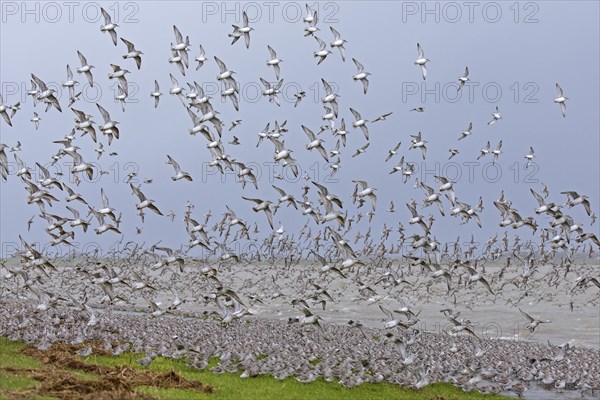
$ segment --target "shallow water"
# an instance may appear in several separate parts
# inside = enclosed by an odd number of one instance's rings
[[[341,288],[337,279],[326,286],[336,301],[328,302],[325,311],[319,305],[313,308],[324,318],[326,323],[346,323],[350,320],[359,320],[367,327],[383,328],[385,316],[379,308],[380,304],[388,309],[400,308],[403,302],[410,306],[416,312],[420,311],[418,329],[441,333],[452,325],[439,310],[448,308],[461,312],[461,317],[469,319],[474,327],[474,333],[483,338],[501,338],[511,340],[524,340],[557,345],[568,342],[573,346],[586,346],[600,349],[600,291],[593,285],[573,296],[560,290],[555,290],[547,303],[533,295],[519,302],[517,307],[505,301],[516,296],[508,292],[498,295],[494,303],[491,296],[485,294],[482,286],[473,290],[479,294],[483,293],[481,301],[474,305],[471,297],[462,302],[459,295],[454,305],[454,298],[446,298],[443,294],[424,301],[414,294],[404,290],[397,296],[402,302],[389,295],[379,286],[372,286],[382,298],[378,299],[365,299],[353,288]],[[289,295],[253,305],[252,309],[258,317],[287,320],[291,316],[298,315],[298,311],[290,303],[295,297],[291,287],[282,287],[281,291]],[[528,322],[518,309],[519,307],[533,317],[552,322],[541,324],[533,334],[526,329]],[[229,276],[236,282],[231,287],[240,287],[243,281],[252,277],[253,273],[247,270],[243,270]],[[207,309],[203,306],[187,304],[181,309],[200,311]],[[158,298],[167,304],[171,296],[166,294]],[[573,311],[568,305],[573,300]]]
[[[374,285],[380,275],[376,271],[365,274],[360,270],[354,271],[357,275],[347,272],[347,279],[342,279],[335,275],[324,276],[319,274],[319,268],[306,261],[294,267],[286,276],[278,276],[278,288],[269,281],[278,267],[270,265],[246,265],[234,264],[219,270],[218,278],[245,298],[251,293],[260,297],[263,301],[248,304],[257,317],[286,320],[292,316],[298,315],[298,309],[290,305],[293,299],[305,297],[312,291],[298,284],[298,276],[303,274],[304,286],[309,278],[326,288],[333,298],[333,302],[328,300],[325,310],[308,300],[309,305],[323,318],[325,323],[346,323],[350,320],[358,320],[368,327],[381,328],[385,323],[385,314],[380,310],[379,305],[391,310],[400,308],[404,303],[417,313],[420,321],[415,327],[425,331],[441,333],[452,325],[439,310],[448,308],[461,313],[460,317],[470,320],[475,333],[482,338],[498,338],[556,344],[568,343],[573,346],[586,346],[600,349],[600,290],[591,284],[584,290],[578,290],[571,295],[571,289],[580,273],[571,273],[556,287],[546,287],[543,279],[531,282],[528,290],[517,290],[513,285],[506,285],[493,297],[480,285],[476,283],[468,287],[460,287],[454,296],[448,297],[445,283],[439,280],[429,288],[430,294],[424,294],[425,288],[416,290],[407,285],[400,285],[396,288],[385,288],[382,284]],[[171,275],[175,268],[156,271],[143,267],[152,282],[169,282],[175,275],[180,281],[175,285],[181,298],[188,300],[179,309],[198,312],[215,310],[214,301],[203,301],[207,288],[198,289],[198,267],[187,265],[183,274]],[[152,293],[152,298],[166,305],[173,299],[173,290],[159,288]],[[540,324],[533,334],[526,329],[529,321],[519,312],[519,308],[536,318],[552,322]],[[432,280],[414,267],[405,277],[408,281],[418,284]],[[351,280],[358,277],[378,293],[363,295]],[[130,300],[136,305],[146,308],[147,304],[141,295],[134,296]],[[492,276],[497,265],[486,265],[486,276]],[[515,305],[509,302],[521,296],[523,291],[531,292]],[[552,266],[538,267],[540,277],[551,270]],[[2,279],[0,286],[12,287],[15,281]],[[512,276],[507,273],[503,279],[508,281],[521,272],[516,270]],[[598,266],[592,264],[585,267],[596,272]],[[274,292],[282,293],[282,297],[270,298]],[[130,289],[124,288],[127,298],[131,295]],[[496,282],[491,285],[497,288],[500,284]],[[87,291],[92,302],[95,298]]]
[[[550,400],[573,399],[600,399],[600,393],[587,393],[582,395],[579,391],[552,391],[546,390],[540,387],[532,386],[524,393],[522,398],[529,400]],[[518,397],[513,393],[501,393],[507,396],[514,397]]]

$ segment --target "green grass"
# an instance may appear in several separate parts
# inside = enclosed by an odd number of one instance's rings
[[[36,385],[36,381],[31,378],[18,376],[10,372],[0,371],[0,394],[3,390],[14,389],[18,389],[30,387]]]
[[[43,367],[38,361],[32,358],[22,355],[20,351],[24,346],[24,343],[10,341],[6,338],[0,337],[0,368],[10,368],[35,369]]]
[[[38,384],[35,380],[27,376],[14,372],[7,371],[7,369],[37,369],[41,367],[40,363],[31,358],[21,355],[20,350],[23,346],[23,344],[10,341],[0,337],[0,399],[9,399],[8,391],[28,388],[37,386]]]
[[[186,365],[184,360],[179,360],[157,357],[148,368],[156,372],[167,372],[174,371],[188,380],[200,382],[213,387],[213,393],[199,393],[192,390],[170,389],[143,386],[136,389],[163,399],[204,399],[219,400],[258,399],[297,400],[312,399],[351,400],[356,399],[366,400],[371,399],[376,400],[391,399],[406,400],[421,399],[474,400],[483,399],[487,400],[506,399],[506,397],[495,395],[482,395],[478,393],[465,393],[460,389],[448,384],[434,384],[418,391],[386,383],[372,384],[364,384],[351,389],[346,388],[336,383],[328,383],[321,379],[308,384],[301,383],[292,378],[280,381],[270,376],[262,376],[244,379],[233,373],[215,374],[207,369],[217,364],[215,358],[206,370],[202,371]],[[10,398],[10,391],[17,393],[28,388],[36,387],[37,382],[22,372],[8,372],[5,368],[30,369],[42,369],[44,366],[34,359],[23,355],[19,352],[25,345],[0,338],[0,399]],[[126,353],[119,356],[101,356],[79,357],[86,362],[109,367],[126,366],[140,370],[145,369],[134,362],[142,355]],[[96,379],[93,373],[67,370],[81,380],[89,380]]]

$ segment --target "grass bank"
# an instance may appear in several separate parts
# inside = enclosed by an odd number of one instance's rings
[[[386,383],[365,384],[349,389],[334,382],[330,383],[320,379],[305,385],[292,378],[279,381],[270,376],[261,376],[243,379],[234,373],[216,374],[207,369],[216,364],[216,360],[204,371],[186,365],[186,361],[158,357],[147,367],[142,367],[134,361],[143,355],[127,353],[117,356],[104,352],[99,346],[93,346],[94,354],[87,357],[77,355],[75,351],[90,344],[78,346],[54,345],[47,351],[39,351],[23,343],[10,341],[0,337],[0,399],[158,399],[203,399],[220,400],[259,399],[263,400],[322,399],[334,400],[377,399],[475,400],[479,399],[494,400],[508,398],[500,395],[484,395],[474,392],[467,393],[449,384],[433,384],[421,390],[416,390]]]

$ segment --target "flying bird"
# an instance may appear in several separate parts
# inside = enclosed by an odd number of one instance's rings
[[[559,84],[557,82],[556,84],[557,96],[554,100],[555,103],[559,104],[563,117],[566,117],[566,100],[569,98],[564,96],[563,91]]]
[[[330,27],[331,32],[334,36],[334,41],[330,44],[332,48],[337,48],[340,52],[343,61],[345,62],[345,51],[344,44],[348,42],[346,40],[341,38],[341,36],[337,30],[331,26]]]
[[[313,131],[306,127],[307,126],[302,125],[302,128],[310,141],[310,143],[306,145],[306,149],[309,150],[315,149],[319,152],[326,162],[329,162],[329,157],[328,159],[327,153],[323,146],[324,140],[322,139],[317,139]]]
[[[154,108],[157,108],[158,104],[159,104],[160,96],[162,96],[162,93],[160,92],[160,88],[157,80],[154,81],[155,85],[154,91],[150,93],[150,95],[154,100]]]
[[[275,51],[270,45],[267,46],[271,57],[271,59],[267,60],[266,63],[268,66],[272,66],[275,72],[276,80],[280,81],[280,66],[279,64],[284,61],[283,60],[277,57],[277,55]]]
[[[457,87],[457,92],[461,90],[466,83],[467,82],[469,81],[468,74],[469,76],[469,71],[468,67],[465,67],[465,71],[464,71],[463,75],[458,78],[459,84],[458,89]]]
[[[424,81],[426,78],[427,72],[426,67],[426,63],[431,60],[425,58],[424,52],[420,44],[418,43],[417,42],[417,47],[418,53],[417,58],[414,62],[414,64],[419,66],[421,70],[423,79]]]
[[[242,36],[244,36],[245,44],[248,50],[250,43],[250,32],[255,29],[249,26],[249,19],[245,10],[242,14],[242,21],[243,25],[244,26],[240,27],[233,25],[234,30],[233,33],[229,34],[229,37],[233,38],[232,45]]]
[[[142,63],[141,55],[144,53],[134,48],[134,44],[127,40],[121,37],[121,41],[126,45],[127,49],[127,54],[123,55],[123,59],[127,59],[129,58],[133,59],[136,63],[138,70],[141,69],[141,61]]]
[[[268,200],[264,200],[251,198],[247,198],[243,196],[242,195],[242,199],[254,202],[257,205],[252,208],[254,212],[258,212],[263,211],[267,217],[270,226],[273,230],[272,213],[270,206],[271,202]]]
[[[100,10],[105,22],[106,23],[99,28],[103,32],[108,32],[110,35],[114,45],[116,46],[117,44],[117,34],[115,28],[119,26],[115,23],[113,23],[109,14],[101,6]]]
[[[351,124],[355,128],[360,128],[363,132],[364,135],[367,140],[369,140],[369,131],[367,126],[366,123],[370,121],[367,120],[362,118],[361,114],[352,108],[350,108],[351,113],[352,113],[355,118],[355,121]]]
[[[552,321],[548,320],[540,320],[532,317],[521,309],[519,307],[519,310],[524,317],[529,321],[529,325],[527,325],[527,328],[532,334],[540,324],[546,323],[550,323]]]
[[[93,76],[91,71],[94,66],[89,64],[87,60],[83,54],[79,51],[77,51],[78,56],[80,60],[81,67],[77,69],[78,74],[84,73],[91,87],[93,87]]]
[[[1,93],[0,96],[0,113],[7,124],[12,127],[12,123],[9,115],[8,114],[8,107],[4,105],[3,99]]]
[[[189,181],[193,181],[193,180],[190,174],[184,171],[182,171],[179,165],[173,158],[168,155],[167,154],[168,161],[167,159],[167,163],[171,165],[173,167],[175,171],[175,175],[170,178],[174,181],[177,181],[183,179],[185,179]]]
[[[533,147],[530,147],[529,152],[523,157],[527,160],[526,169],[532,164],[534,157],[535,159],[534,151]]]
[[[492,121],[491,119],[488,123],[488,125],[492,125],[502,118],[498,106],[496,106],[496,108],[495,112],[492,113]]]
[[[357,68],[357,72],[358,73],[353,76],[353,80],[357,81],[361,81],[363,85],[363,90],[364,94],[366,94],[369,86],[368,76],[371,75],[369,72],[365,72],[363,64],[354,58],[352,59],[355,64]]]
[[[197,70],[199,70],[204,64],[207,60],[206,54],[204,49],[202,45],[199,45],[200,52],[198,56],[194,60],[198,62],[196,69]]]
[[[315,58],[319,58],[317,65],[319,65],[326,59],[329,54],[333,53],[327,49],[327,45],[323,40],[316,36],[314,36],[317,41],[319,45],[319,50],[314,52],[314,56]]]

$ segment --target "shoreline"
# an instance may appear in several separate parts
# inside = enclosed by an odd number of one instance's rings
[[[270,374],[277,377],[291,376],[308,381],[321,377],[351,387],[367,382],[387,382],[404,386],[415,387],[436,382],[449,382],[463,389],[506,394],[523,394],[525,398],[561,398],[561,393],[577,393],[585,398],[595,398],[600,392],[600,350],[585,347],[557,346],[519,340],[493,339],[478,339],[469,335],[460,334],[455,337],[409,329],[354,328],[348,325],[324,323],[321,330],[313,325],[290,324],[284,321],[252,317],[236,320],[226,325],[209,318],[169,315],[153,318],[149,314],[106,310],[95,311],[95,321],[91,322],[89,312],[60,306],[42,313],[36,313],[34,302],[0,299],[0,335],[13,340],[21,340],[45,348],[54,342],[75,343],[98,339],[111,351],[115,343],[130,343],[130,352],[175,357],[188,357],[199,363],[213,357],[222,357],[217,369],[253,374]],[[542,389],[543,397],[527,397],[528,388],[533,394]]]

